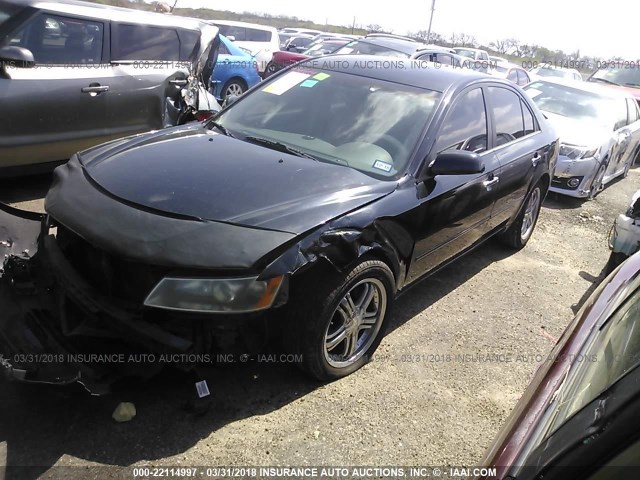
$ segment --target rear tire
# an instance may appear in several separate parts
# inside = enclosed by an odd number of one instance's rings
[[[624,253],[616,252],[611,252],[609,259],[605,267],[605,275],[609,275],[614,270],[628,258]]]
[[[387,324],[386,320],[395,292],[394,274],[384,262],[377,260],[361,260],[344,275],[328,272],[320,276],[307,277],[301,286],[293,291],[283,338],[287,353],[302,354],[301,368],[319,381],[331,381],[351,374],[367,363],[383,338]]]
[[[544,196],[542,188],[539,182],[529,193],[524,201],[522,209],[515,220],[509,228],[498,237],[501,242],[510,247],[518,250],[524,248],[530,239],[536,226]]]
[[[227,82],[224,86],[221,93],[221,97],[223,101],[230,95],[235,95],[239,96],[245,93],[248,89],[245,83],[241,80],[236,78],[237,79],[232,79]]]

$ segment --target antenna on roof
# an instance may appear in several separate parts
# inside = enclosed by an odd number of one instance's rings
[[[178,0],[175,0],[173,6],[171,8],[170,13],[172,13],[176,6],[178,2]]]

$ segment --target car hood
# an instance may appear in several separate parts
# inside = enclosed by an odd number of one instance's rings
[[[599,147],[611,136],[612,132],[604,125],[599,124],[595,122],[588,122],[559,115],[549,112],[543,111],[544,114],[555,129],[560,138],[561,143],[589,147]]]
[[[332,219],[385,196],[396,188],[396,182],[378,180],[348,167],[320,162],[283,153],[217,133],[198,125],[189,127],[178,127],[114,142],[82,152],[80,158],[89,177],[111,195],[154,211],[186,217],[299,234],[310,230]]]

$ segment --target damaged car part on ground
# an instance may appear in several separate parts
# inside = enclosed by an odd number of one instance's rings
[[[219,43],[218,28],[199,20],[77,1],[0,0],[0,10],[10,16],[0,24],[0,99],[3,114],[0,118],[0,177],[51,170],[76,152],[116,138],[185,123],[195,119],[197,112],[217,111],[220,107],[207,90],[216,61]],[[54,38],[47,33],[49,25],[55,25],[62,32]]]
[[[93,365],[66,365],[63,373],[43,369],[37,362],[10,362],[31,352],[107,352],[127,344],[131,351],[162,353],[246,352],[275,336],[287,353],[300,355],[302,368],[321,381],[340,378],[364,366],[382,339],[394,298],[414,282],[439,269],[496,234],[511,248],[522,248],[532,235],[558,154],[558,137],[532,102],[510,83],[460,69],[355,68],[360,57],[334,56],[321,68],[303,63],[279,73],[232,104],[207,123],[184,126],[115,141],[81,152],[55,171],[53,184],[45,200],[46,217],[4,221],[9,250],[0,284],[3,306],[12,305],[14,315],[2,319],[0,338],[6,364],[18,378],[62,383],[76,377],[93,388],[124,372],[96,372]],[[26,223],[27,236],[11,230]]]

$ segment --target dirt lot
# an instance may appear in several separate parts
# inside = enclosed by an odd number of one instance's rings
[[[476,465],[525,388],[542,355],[547,354],[579,306],[598,281],[608,257],[606,237],[615,216],[625,209],[634,191],[640,188],[640,169],[634,169],[628,178],[609,187],[592,203],[551,196],[547,199],[530,245],[514,255],[491,241],[458,263],[412,289],[394,306],[390,331],[379,348],[376,361],[350,377],[325,386],[308,381],[292,365],[247,363],[212,372],[208,379],[215,400],[212,408],[199,417],[185,406],[194,395],[193,383],[178,376],[165,376],[113,396],[94,399],[75,390],[26,387],[0,381],[0,455],[5,454],[9,465],[36,465],[34,471],[7,470],[7,480],[20,472],[29,478],[42,474],[57,477],[52,465],[107,465],[126,466],[134,464],[219,466],[228,465]],[[0,200],[38,211],[50,176],[16,181],[0,181]],[[119,401],[133,401],[139,413],[131,423],[115,424],[110,415]],[[511,354],[511,362],[447,361],[446,355],[477,354]]]

